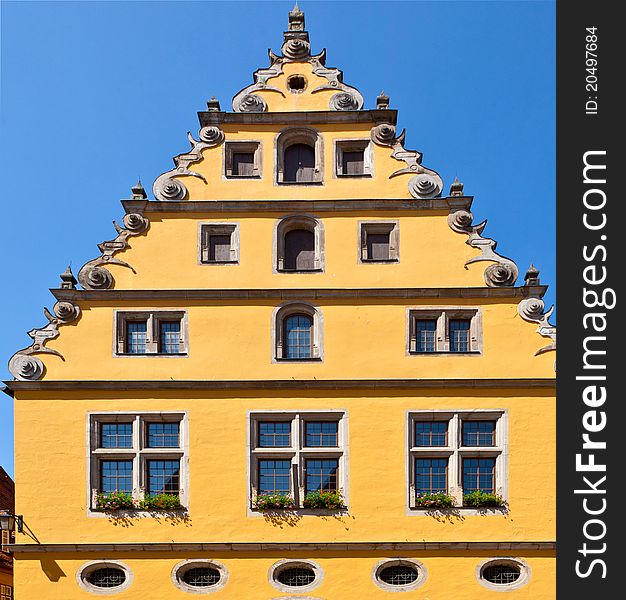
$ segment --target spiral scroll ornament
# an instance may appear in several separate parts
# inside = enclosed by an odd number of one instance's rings
[[[187,195],[187,189],[181,181],[161,176],[154,182],[153,191],[157,200],[166,201],[179,201],[184,199]]]
[[[442,189],[439,181],[434,177],[426,173],[422,173],[415,176],[409,180],[408,185],[409,192],[414,198],[421,199],[433,198],[440,195]]]
[[[544,312],[545,307],[544,302],[541,298],[530,297],[523,300],[518,304],[518,314],[524,319],[528,321],[537,323],[541,322]]]
[[[256,113],[265,112],[267,108],[266,102],[259,96],[255,94],[246,94],[239,99],[235,108],[235,112]]]
[[[355,110],[359,110],[359,104],[357,100],[351,93],[347,92],[341,92],[332,96],[329,103],[330,110],[342,111]]]
[[[392,125],[383,123],[371,129],[371,138],[376,144],[386,146],[392,146],[396,139],[396,128]]]
[[[15,354],[9,362],[9,370],[11,373],[17,380],[28,381],[38,380],[43,376],[45,369],[43,362],[36,357],[25,354]]]
[[[293,60],[303,59],[310,56],[310,45],[307,41],[300,39],[290,39],[283,44],[282,49],[282,53],[285,58]]]
[[[513,286],[518,274],[516,269],[512,265],[504,263],[495,263],[486,268],[484,274],[485,283],[489,286],[494,287]]]
[[[448,215],[448,224],[452,230],[458,233],[469,233],[469,231],[473,221],[473,216],[471,212],[464,210],[459,210],[452,212]]]
[[[53,307],[53,311],[59,323],[64,324],[70,323],[78,318],[80,314],[80,308],[76,305],[70,302],[65,301],[61,301],[56,303]]]
[[[78,280],[85,289],[94,289],[99,290],[110,289],[113,285],[113,278],[111,273],[107,270],[98,266],[92,267],[82,270],[79,273]]]
[[[148,219],[142,215],[138,213],[129,213],[124,216],[123,221],[124,226],[126,230],[134,234],[138,234],[142,233],[147,230],[149,223]]]
[[[219,127],[213,126],[206,126],[200,129],[199,134],[201,141],[210,146],[216,146],[222,143],[225,138],[224,133]]]

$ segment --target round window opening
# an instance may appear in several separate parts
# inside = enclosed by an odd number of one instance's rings
[[[99,588],[114,588],[123,585],[126,581],[126,573],[121,568],[106,567],[108,568],[101,568],[91,571],[86,578],[87,582],[93,586]]]
[[[276,580],[283,585],[290,587],[300,587],[310,585],[315,581],[316,577],[314,570],[308,567],[291,567],[280,571],[276,576]]]
[[[306,82],[307,84],[306,78],[302,75],[291,75],[287,80],[287,86],[290,92],[295,93],[299,93],[303,92],[306,87]]]
[[[218,584],[222,578],[219,570],[211,567],[195,567],[185,571],[181,578],[183,582],[189,586],[197,588],[204,588],[213,586]]]
[[[394,565],[382,569],[378,576],[380,580],[388,585],[399,587],[411,585],[416,582],[419,576],[419,573],[416,567],[405,565]]]
[[[518,566],[510,564],[493,564],[485,567],[482,572],[483,579],[495,585],[511,585],[518,581],[521,575],[521,571]]]

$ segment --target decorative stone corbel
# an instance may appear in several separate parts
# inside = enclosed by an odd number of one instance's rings
[[[15,379],[25,381],[41,379],[45,373],[45,364],[34,354],[50,354],[58,356],[64,360],[63,356],[57,351],[45,346],[48,340],[55,339],[59,334],[59,326],[73,322],[80,317],[80,309],[77,305],[67,301],[54,303],[52,314],[48,309],[44,307],[44,314],[48,321],[46,325],[40,328],[33,329],[27,333],[33,341],[31,345],[16,352],[9,361],[8,368]],[[61,276],[63,284],[73,277],[69,266],[65,273]]]
[[[513,286],[518,276],[518,268],[514,261],[495,252],[498,243],[493,239],[481,237],[487,222],[486,220],[477,225],[473,225],[473,216],[469,211],[461,209],[453,209],[448,217],[448,224],[453,231],[469,235],[466,244],[481,250],[481,255],[469,259],[464,265],[466,269],[469,264],[482,261],[487,261],[495,263],[486,268],[484,274],[485,284],[491,287]]]
[[[195,140],[190,132],[186,132],[192,149],[188,152],[178,155],[172,159],[177,167],[160,175],[153,184],[153,191],[155,198],[160,201],[177,201],[184,200],[187,196],[187,189],[183,183],[173,177],[184,175],[196,177],[206,182],[204,175],[189,169],[190,164],[202,161],[202,151],[206,148],[214,147],[223,143],[225,137],[223,132],[218,126],[206,126],[199,130],[200,141]]]
[[[123,217],[124,228],[120,227],[114,220],[113,224],[118,234],[114,240],[105,241],[98,245],[102,255],[86,263],[80,270],[78,274],[78,280],[84,289],[110,289],[114,283],[112,274],[103,265],[115,264],[129,268],[135,273],[134,269],[127,263],[114,257],[115,254],[128,248],[128,239],[133,236],[139,235],[145,232],[149,226],[149,221],[144,215],[137,213],[129,213]]]

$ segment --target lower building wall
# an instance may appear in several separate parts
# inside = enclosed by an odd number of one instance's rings
[[[393,592],[381,589],[374,581],[374,572],[382,560],[402,558],[423,564],[424,581],[419,587],[405,593],[402,597],[424,600],[479,600],[502,597],[500,590],[487,589],[477,580],[477,572],[487,559],[515,557],[528,566],[528,581],[516,589],[506,592],[519,599],[548,600],[555,598],[555,554],[551,551],[526,551],[522,554],[496,554],[485,551],[464,551],[416,552],[402,556],[363,551],[350,553],[313,551],[309,554],[268,552],[261,553],[197,553],[186,555],[182,553],[122,553],[100,556],[92,552],[81,554],[30,554],[17,557],[15,573],[15,597],[19,600],[69,600],[103,596],[82,589],[77,581],[77,574],[86,563],[109,560],[122,562],[132,572],[132,583],[124,591],[103,595],[122,600],[152,600],[156,598],[181,599],[198,596],[178,589],[171,579],[176,566],[183,561],[209,559],[221,564],[227,572],[226,584],[210,593],[211,598],[258,600],[276,600],[290,597],[305,600],[393,599]],[[314,562],[320,569],[320,582],[313,589],[286,591],[279,589],[269,582],[273,565],[286,560]]]

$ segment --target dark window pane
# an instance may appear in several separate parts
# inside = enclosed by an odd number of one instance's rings
[[[286,318],[284,324],[283,357],[292,359],[297,358],[310,358],[312,355],[312,330],[313,322],[312,318],[307,315],[293,315]]]
[[[313,148],[305,144],[295,144],[285,149],[284,156],[284,168],[283,181],[288,182],[306,183],[314,181],[315,167],[315,152]]]
[[[448,423],[444,421],[429,421],[425,422],[415,422],[415,446],[447,446],[447,431]]]
[[[290,447],[290,438],[291,422],[259,422],[258,426],[259,440],[259,447]]]
[[[462,446],[495,446],[495,439],[496,421],[463,421],[462,426]]]
[[[147,423],[147,446],[152,448],[159,447],[179,447],[179,422],[174,423]]]
[[[214,234],[209,236],[208,249],[208,257],[209,261],[219,262],[228,261],[231,259],[231,235],[227,234],[221,235]]]
[[[150,460],[148,463],[148,492],[150,495],[163,494],[173,494],[175,495],[179,493],[180,465],[180,460]]]
[[[305,422],[305,446],[310,447],[325,447],[323,446],[336,447],[338,444],[338,422]]]
[[[280,571],[276,578],[281,583],[286,586],[295,587],[307,586],[315,580],[315,573],[311,568],[303,567],[295,567],[293,568],[288,568]]]
[[[425,458],[423,459],[416,459],[415,464],[415,491],[417,495],[443,493],[447,493],[447,458],[437,459]]]
[[[338,459],[324,459],[320,460],[314,459],[310,459],[306,461],[306,493],[324,490],[333,491],[337,491],[337,479]]]
[[[209,567],[195,567],[184,572],[182,579],[185,583],[193,587],[209,587],[215,585],[220,582],[221,576],[219,570]]]
[[[471,458],[469,459],[463,459],[463,491],[466,494],[479,490],[487,493],[494,493],[495,487],[495,458]]]
[[[233,153],[232,160],[233,163],[232,174],[236,176],[254,176],[254,153]]]
[[[359,151],[343,151],[342,156],[343,161],[342,168],[342,174],[347,175],[360,175],[364,173],[364,150]]]
[[[128,321],[126,324],[126,352],[130,354],[142,354],[146,353],[147,325],[147,321]]]
[[[123,570],[118,568],[101,568],[93,571],[87,577],[88,582],[95,587],[102,588],[113,588],[121,585],[126,581],[126,576]]]
[[[466,319],[451,319],[449,324],[450,330],[450,352],[469,352],[469,342],[470,320]]]
[[[132,423],[101,423],[101,434],[100,447],[105,448],[132,448]]]
[[[310,270],[315,268],[315,236],[313,231],[302,229],[295,229],[286,233],[284,239],[284,270]]]
[[[482,575],[483,579],[497,585],[504,585],[511,584],[518,580],[521,574],[519,568],[511,565],[491,565],[484,568]]]
[[[415,325],[416,333],[416,352],[435,352],[436,348],[436,320],[432,319],[416,319]]]
[[[290,495],[290,484],[291,460],[259,460],[259,494],[271,494]]]
[[[390,233],[367,233],[366,236],[367,254],[367,258],[371,260],[388,260],[390,257],[390,252],[389,248],[390,244]]]
[[[418,573],[417,568],[403,565],[395,565],[393,566],[387,567],[382,570],[379,575],[380,580],[390,585],[397,586],[402,586],[409,585],[418,579]]]
[[[133,462],[130,460],[102,460],[100,463],[100,491],[106,493],[118,491],[125,492],[132,492],[133,486]]]
[[[159,352],[167,354],[176,354],[180,352],[180,321],[159,321]]]

